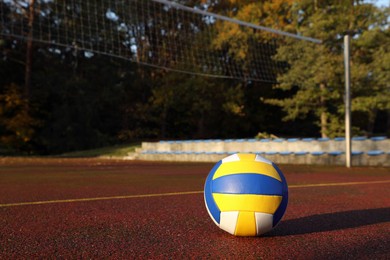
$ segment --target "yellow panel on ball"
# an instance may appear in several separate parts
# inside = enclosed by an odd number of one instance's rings
[[[213,193],[213,197],[220,211],[246,211],[261,212],[266,213],[273,214],[279,206],[282,200],[282,196],[265,195],[243,194],[225,194]]]
[[[243,212],[239,212],[239,213],[236,226],[235,235],[240,236],[256,236],[256,223],[255,216],[254,212],[250,212],[242,211]]]

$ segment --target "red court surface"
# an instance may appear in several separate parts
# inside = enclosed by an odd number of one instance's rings
[[[64,258],[71,259],[226,259],[390,259],[390,168],[356,168],[280,165],[289,183],[289,204],[285,215],[281,222],[274,230],[262,237],[235,237],[219,229],[211,220],[204,205],[202,190],[204,181],[213,164],[166,163],[88,159],[20,159],[0,158],[0,259]]]

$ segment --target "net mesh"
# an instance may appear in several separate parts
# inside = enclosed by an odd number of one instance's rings
[[[186,7],[173,2],[148,0],[19,0],[0,0],[0,33],[2,37],[26,40],[30,36],[33,41],[45,43],[52,46],[52,51],[61,52],[60,46],[82,51],[88,59],[97,53],[112,56],[150,66],[187,73],[227,78],[232,78],[270,82],[276,82],[276,75],[285,68],[285,64],[274,61],[272,57],[276,52],[278,44],[287,36],[259,26],[251,27],[236,20],[206,12],[199,9]],[[229,43],[217,41],[217,36],[223,29],[236,27]]]

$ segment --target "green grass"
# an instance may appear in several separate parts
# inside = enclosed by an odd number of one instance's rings
[[[82,151],[78,151],[65,153],[60,155],[62,157],[122,157],[127,155],[132,152],[134,152],[136,148],[140,147],[140,143],[130,143],[132,144],[128,144],[118,145],[106,147],[94,149]]]

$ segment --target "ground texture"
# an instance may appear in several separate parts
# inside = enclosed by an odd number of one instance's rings
[[[212,221],[205,208],[202,194],[204,181],[213,164],[175,163],[86,159],[0,158],[0,259],[62,258],[69,259],[99,258],[124,259],[219,259],[375,259],[390,259],[390,168],[356,168],[280,165],[289,183],[289,204],[285,215],[281,222],[274,230],[262,237],[235,237],[219,229]]]

